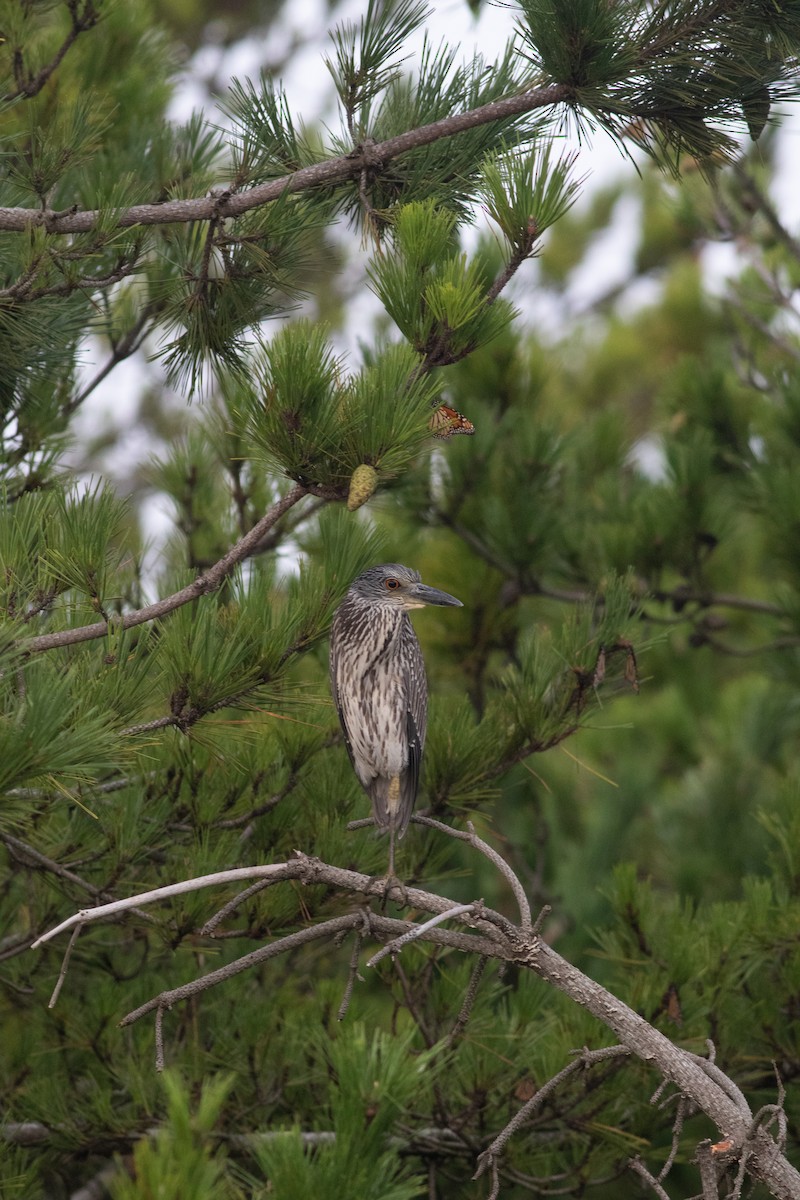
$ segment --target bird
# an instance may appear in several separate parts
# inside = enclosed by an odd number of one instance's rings
[[[428,688],[422,652],[407,612],[428,605],[462,607],[462,602],[448,593],[421,583],[420,573],[396,562],[371,567],[354,580],[333,617],[330,640],[330,675],[331,689],[351,762],[363,789],[371,798],[373,818],[379,829],[389,832],[389,877],[394,878],[395,840],[402,838],[409,824],[417,794],[427,729]]]

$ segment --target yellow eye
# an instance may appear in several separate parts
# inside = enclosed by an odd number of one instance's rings
[[[401,587],[400,581],[393,577],[385,580],[383,585],[389,590],[395,590]]]

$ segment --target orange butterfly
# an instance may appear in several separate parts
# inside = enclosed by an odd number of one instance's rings
[[[431,417],[430,426],[431,432],[434,437],[444,440],[456,435],[473,435],[476,427],[459,411],[447,405],[441,404]]]

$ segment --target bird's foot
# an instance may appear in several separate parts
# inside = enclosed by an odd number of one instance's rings
[[[389,900],[402,907],[408,904],[408,893],[407,888],[403,881],[394,873],[390,873],[384,876],[374,876],[370,877],[368,888],[368,894],[380,892],[381,906],[384,911]]]

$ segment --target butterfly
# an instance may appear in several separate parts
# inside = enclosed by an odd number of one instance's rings
[[[439,439],[446,440],[455,435],[473,435],[476,427],[459,411],[443,403],[436,410],[431,418],[429,427],[433,436]]]

